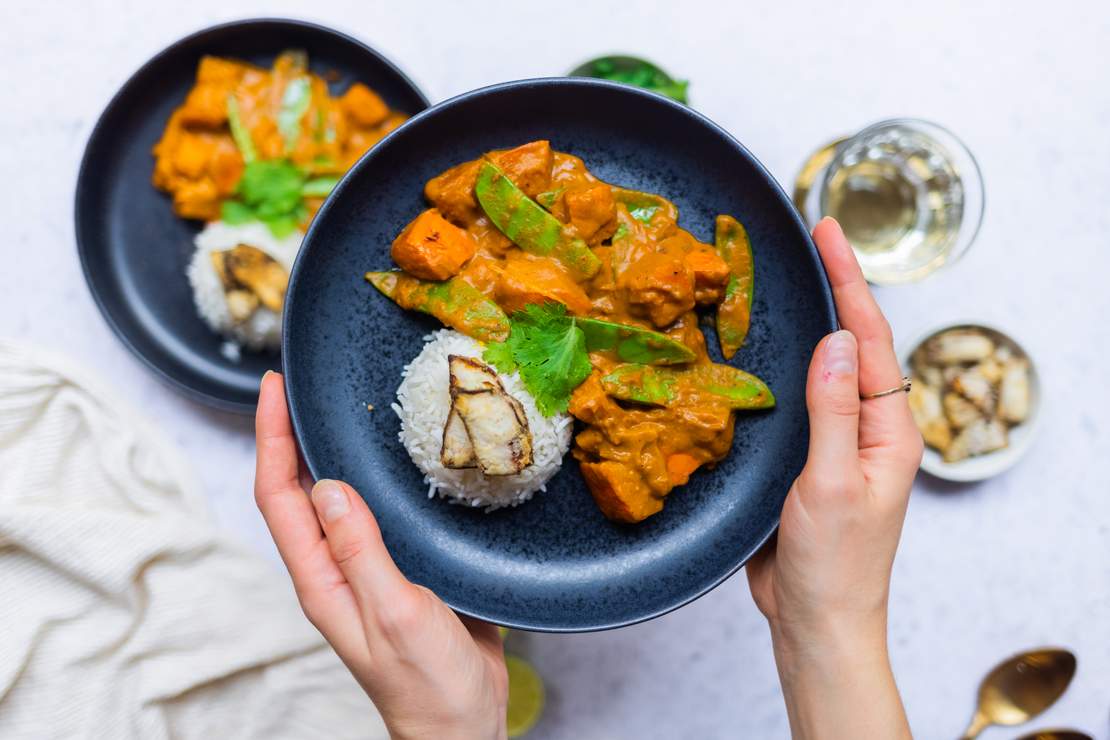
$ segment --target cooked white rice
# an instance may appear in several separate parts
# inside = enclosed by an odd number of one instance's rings
[[[518,474],[510,476],[487,476],[476,469],[447,469],[440,462],[443,429],[450,409],[448,356],[452,354],[480,358],[484,347],[476,341],[455,331],[444,329],[428,335],[423,350],[405,369],[393,408],[401,420],[400,439],[417,467],[424,473],[430,498],[437,493],[447,500],[464,505],[494,509],[519,505],[531,498],[536,491],[545,490],[546,482],[557,473],[570,446],[573,430],[573,418],[565,413],[549,418],[542,416],[517,374],[498,374],[506,391],[520,401],[525,410],[533,441],[534,462]]]
[[[213,330],[239,345],[255,350],[280,348],[282,315],[260,306],[245,323],[233,322],[229,313],[223,286],[209,256],[210,252],[230,249],[241,243],[260,248],[290,271],[303,238],[303,233],[297,231],[283,239],[276,239],[265,225],[258,222],[239,225],[231,225],[218,221],[207,225],[195,238],[195,251],[187,271],[198,313]],[[221,350],[228,359],[238,358],[238,346],[226,346]]]

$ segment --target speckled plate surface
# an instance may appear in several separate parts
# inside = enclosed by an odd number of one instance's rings
[[[169,197],[150,184],[154,163],[151,152],[173,110],[182,104],[195,79],[197,63],[204,54],[227,56],[269,67],[279,52],[292,48],[307,50],[311,71],[328,75],[333,92],[341,93],[354,81],[363,81],[379,92],[392,107],[413,115],[427,107],[428,102],[412,82],[379,53],[343,33],[310,23],[283,19],[249,19],[207,28],[180,40],[153,57],[126,82],[101,115],[88,141],[76,185],[75,226],[79,253],[87,283],[103,315],[122,342],[163,380],[195,400],[227,410],[253,414],[262,373],[279,365],[277,353],[243,351],[240,361],[232,361],[221,352],[222,339],[197,316],[185,270],[194,251],[193,239],[203,224],[176,217]]]
[[[786,195],[754,157],[723,130],[696,112],[651,93],[603,81],[561,78],[507,83],[465,94],[429,109],[394,132],[354,167],[317,216],[293,271],[286,306],[283,360],[294,427],[313,475],[346,480],[361,492],[377,516],[390,551],[407,577],[430,588],[459,612],[515,628],[550,631],[587,631],[622,626],[663,614],[702,595],[736,571],[776,528],[783,500],[808,451],[804,385],[811,348],[836,326],[831,294],[814,246]],[[399,420],[391,408],[403,367],[420,352],[423,336],[439,326],[432,318],[398,309],[362,280],[364,271],[390,268],[389,247],[397,232],[424,207],[424,181],[451,166],[495,148],[506,148],[539,138],[549,138],[556,149],[582,156],[592,173],[609,182],[665,195],[679,205],[681,226],[710,243],[716,214],[732,213],[746,225],[754,245],[756,280],[752,333],[733,362],[763,377],[777,394],[778,406],[773,412],[740,416],[731,455],[713,470],[701,471],[669,496],[663,511],[640,525],[613,524],[600,515],[570,455],[548,489],[518,508],[486,514],[427,498],[427,487],[398,440]]]

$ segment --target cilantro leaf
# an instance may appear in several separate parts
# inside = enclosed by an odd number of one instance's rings
[[[340,178],[335,176],[321,176],[309,180],[304,183],[301,189],[302,195],[306,197],[327,197],[338,183]]]
[[[283,238],[294,232],[309,214],[303,200],[302,192],[307,177],[294,165],[286,160],[257,160],[247,163],[236,189],[237,199],[228,200],[221,204],[221,218],[229,224],[240,224],[252,221],[263,221],[277,238]]]
[[[245,203],[256,209],[261,217],[276,216],[292,212],[301,202],[301,189],[305,179],[303,174],[295,165],[285,160],[262,160],[248,163],[238,184],[238,191]]]
[[[226,200],[221,205],[221,220],[232,225],[238,225],[247,223],[256,220],[256,216],[250,207],[239,201],[231,200]]]
[[[483,354],[483,359],[500,372],[506,374],[511,373],[517,370],[517,364],[513,357],[512,348],[509,341],[502,341],[489,344]]]
[[[501,372],[508,372],[516,368],[525,386],[534,397],[538,410],[547,417],[566,411],[572,393],[589,375],[592,368],[586,348],[584,333],[566,313],[565,307],[557,303],[548,303],[541,305],[530,304],[512,315],[510,335],[506,342],[490,344],[483,357]]]
[[[285,214],[281,215],[261,218],[275,238],[282,239],[287,237],[295,231],[299,225],[300,221],[294,214]]]

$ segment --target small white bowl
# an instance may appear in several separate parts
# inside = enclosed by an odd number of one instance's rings
[[[920,469],[938,478],[955,482],[971,482],[983,480],[1003,472],[1013,466],[1029,449],[1039,426],[1042,391],[1036,363],[1032,356],[1006,332],[994,326],[970,320],[950,322],[922,332],[899,344],[898,357],[905,374],[912,375],[911,356],[921,345],[934,336],[951,329],[968,328],[979,330],[1002,345],[1008,345],[1019,355],[1028,359],[1030,383],[1030,414],[1024,422],[1010,429],[1008,446],[1001,450],[972,457],[953,463],[945,462],[938,451],[926,445]]]

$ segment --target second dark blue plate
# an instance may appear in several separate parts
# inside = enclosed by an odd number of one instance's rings
[[[207,28],[180,40],[153,57],[126,82],[106,108],[89,137],[76,186],[75,227],[79,254],[88,286],[107,322],[126,346],[161,378],[192,399],[226,410],[253,414],[262,373],[279,365],[277,354],[244,351],[240,360],[232,361],[220,351],[224,340],[199,319],[185,270],[194,252],[193,239],[203,224],[175,216],[169,197],[150,184],[154,163],[151,148],[158,141],[173,110],[182,104],[195,82],[198,61],[205,55],[225,56],[269,67],[277,54],[289,48],[306,50],[312,70],[332,80],[332,93],[341,94],[355,80],[371,85],[393,108],[412,115],[428,107],[423,94],[392,63],[364,44],[337,31],[306,22],[284,19],[245,19]]]
[[[349,173],[315,219],[293,271],[286,304],[283,362],[294,427],[313,475],[346,480],[361,492],[378,518],[386,543],[403,572],[463,613],[515,628],[551,631],[586,631],[621,626],[663,614],[707,592],[735,572],[774,531],[786,492],[805,461],[808,434],[804,390],[808,359],[817,341],[837,326],[829,287],[811,240],[786,195],[758,161],[731,136],[697,112],[651,93],[608,82],[563,78],[507,83],[464,94],[414,117],[365,156]],[[363,281],[364,271],[390,268],[389,247],[394,235],[425,206],[423,184],[440,171],[493,149],[506,148],[545,137],[555,148],[582,157],[592,173],[608,182],[663,195],[679,205],[681,226],[710,243],[716,214],[731,213],[746,225],[755,249],[756,288],[751,336],[733,362],[767,380],[779,399],[774,412],[740,417],[731,454],[713,470],[702,470],[668,497],[664,511],[638,525],[613,524],[600,515],[570,455],[548,489],[518,508],[485,514],[427,498],[427,487],[398,440],[399,420],[390,407],[404,367],[422,349],[422,337],[439,326],[429,317],[401,311]]]

